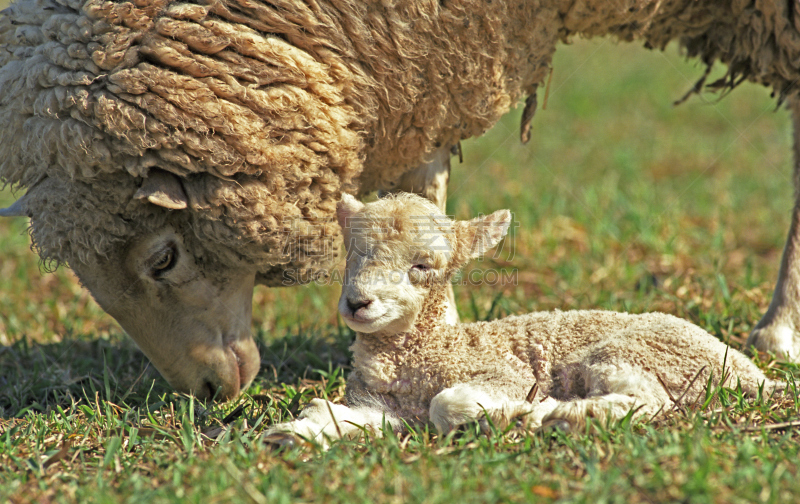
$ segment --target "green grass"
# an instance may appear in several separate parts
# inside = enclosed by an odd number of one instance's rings
[[[381,440],[341,443],[325,454],[309,448],[284,453],[271,450],[257,439],[265,426],[293,415],[313,396],[342,399],[351,334],[336,318],[337,285],[255,291],[253,328],[263,357],[262,370],[244,397],[230,404],[202,404],[174,394],[114,322],[98,308],[67,269],[45,274],[29,248],[23,219],[0,220],[0,502],[306,502],[789,502],[800,490],[796,465],[799,437],[796,427],[772,428],[777,423],[797,419],[798,405],[792,400],[745,402],[730,389],[711,390],[710,400],[651,422],[591,425],[585,432],[477,435],[473,430],[444,440],[427,430]],[[683,61],[673,48],[664,54],[598,39],[558,49],[547,104],[535,117],[530,145],[518,144],[518,109],[480,139],[463,142],[464,164],[454,163],[448,209],[460,218],[510,207],[517,222],[499,255],[470,265],[476,271],[503,269],[511,282],[456,288],[462,318],[474,320],[544,309],[600,308],[636,312],[660,310],[686,318],[739,349],[769,302],[792,205],[789,121],[764,89],[745,84],[724,99],[709,94],[672,107],[703,71],[698,64]],[[797,370],[761,355],[759,363],[775,377]],[[0,191],[0,206],[14,201],[12,194]]]

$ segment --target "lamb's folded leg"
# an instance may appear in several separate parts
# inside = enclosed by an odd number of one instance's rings
[[[377,408],[365,406],[354,408],[315,398],[304,409],[295,421],[277,424],[269,428],[264,434],[264,439],[275,444],[286,445],[293,445],[298,438],[314,442],[327,449],[331,440],[340,439],[356,439],[363,435],[365,428],[371,435],[382,438],[384,425],[397,430],[401,425],[400,421],[390,413]]]
[[[430,161],[404,173],[397,183],[390,192],[410,192],[423,196],[437,205],[444,215],[446,215],[446,204],[447,190],[450,173],[450,161],[451,151],[450,147],[441,147],[431,154]],[[456,307],[453,288],[450,284],[447,291],[449,306],[446,316],[448,324],[455,325],[459,323],[459,317]]]
[[[580,372],[587,386],[587,397],[560,402],[546,415],[542,418],[542,425],[546,426],[554,424],[573,430],[582,428],[588,418],[593,418],[601,422],[610,422],[619,421],[632,412],[634,418],[653,417],[672,404],[670,397],[655,375],[638,367],[617,359],[608,359],[585,365]]]
[[[628,395],[615,393],[581,399],[576,399],[559,403],[553,411],[543,417],[540,425],[546,426],[551,425],[557,425],[570,430],[582,429],[587,419],[592,418],[603,423],[621,420],[633,410],[640,415],[641,411],[637,409],[643,406],[636,398]]]
[[[766,313],[751,333],[745,345],[761,351],[773,352],[779,357],[795,362],[800,362],[800,97],[795,97],[788,102],[793,118],[794,150],[794,172],[795,200],[789,233],[783,254],[778,278],[771,303]]]
[[[518,420],[522,421],[527,428],[535,428],[541,425],[542,418],[557,406],[558,402],[551,398],[541,402],[537,399],[532,403],[522,400],[512,400],[497,391],[490,392],[480,384],[470,383],[456,385],[441,392],[432,399],[430,409],[430,417],[439,432],[445,434],[462,425],[475,421],[490,422],[497,428],[501,430]]]

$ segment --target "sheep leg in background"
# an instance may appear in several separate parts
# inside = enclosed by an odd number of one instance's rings
[[[783,254],[778,278],[770,305],[766,313],[749,336],[746,346],[762,351],[773,352],[778,356],[791,361],[798,362],[800,358],[800,97],[793,97],[788,103],[793,116],[795,205],[793,209],[790,228]]]
[[[377,408],[366,407],[352,408],[339,404],[332,403],[323,399],[315,398],[306,406],[296,420],[275,425],[269,428],[264,434],[263,441],[282,446],[294,446],[299,438],[314,442],[327,449],[330,440],[343,439],[356,439],[362,436],[365,430],[375,437],[383,437],[382,429],[384,425],[390,428],[398,421],[393,416]]]
[[[439,207],[443,215],[447,215],[446,206],[447,189],[450,173],[450,168],[451,147],[441,147],[432,153],[429,161],[422,164],[417,168],[407,171],[400,179],[397,184],[390,192],[408,192],[420,195],[431,201]],[[452,283],[447,290],[447,296],[449,304],[447,314],[447,323],[451,325],[459,324],[459,317],[456,306]]]

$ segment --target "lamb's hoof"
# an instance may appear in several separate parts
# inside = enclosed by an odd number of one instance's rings
[[[276,448],[294,449],[301,445],[304,441],[292,432],[284,431],[268,433],[262,440],[266,444]]]
[[[551,419],[543,422],[541,426],[537,430],[537,432],[547,433],[562,432],[569,432],[573,430],[573,426],[567,421],[563,419]]]
[[[483,435],[490,435],[493,431],[502,432],[506,432],[510,431],[517,432],[523,432],[532,430],[535,426],[531,423],[531,411],[527,409],[507,415],[503,413],[483,415],[478,419],[478,424]]]
[[[485,436],[489,436],[494,430],[498,430],[502,431],[504,428],[504,426],[500,426],[495,423],[490,421],[486,416],[482,416],[477,421],[481,434]]]
[[[753,349],[762,352],[773,353],[777,358],[791,362],[800,362],[800,334],[790,326],[777,323],[773,323],[762,327],[757,326],[751,333],[746,343],[746,348],[749,353],[753,353]]]

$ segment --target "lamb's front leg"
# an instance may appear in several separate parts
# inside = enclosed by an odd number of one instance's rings
[[[800,98],[796,97],[790,100],[789,107],[793,115],[795,204],[793,210],[790,228],[773,297],[767,312],[751,333],[746,345],[761,351],[773,352],[778,356],[793,362],[800,362]]]
[[[490,388],[478,383],[464,383],[444,390],[432,398],[430,409],[430,418],[440,433],[445,434],[460,426],[474,421],[489,422],[500,430],[517,421],[522,421],[526,428],[535,428],[541,425],[542,419],[557,406],[558,402],[551,398],[540,401],[535,397],[532,402],[510,399],[500,391],[490,391]]]
[[[274,444],[293,446],[299,438],[314,442],[327,449],[331,440],[342,439],[356,439],[362,436],[365,430],[375,437],[382,437],[383,433],[382,427],[399,428],[400,422],[389,413],[376,407],[368,406],[361,406],[352,408],[321,399],[315,398],[307,405],[295,421],[273,425],[265,432],[264,439]]]

